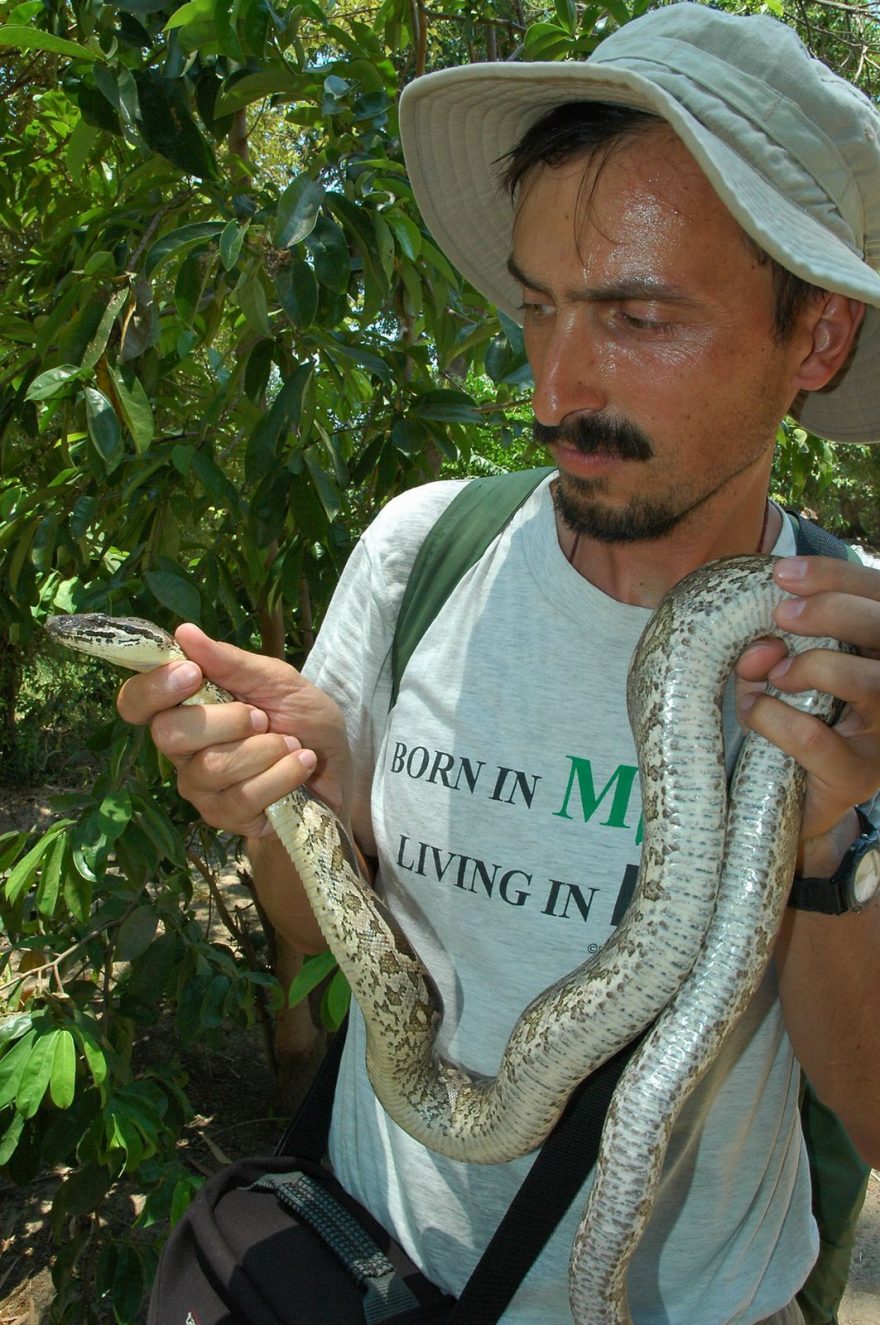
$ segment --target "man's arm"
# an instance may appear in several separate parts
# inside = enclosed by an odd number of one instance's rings
[[[880,899],[875,898],[863,911],[836,917],[788,908],[775,951],[786,1026],[796,1054],[820,1099],[840,1116],[858,1152],[874,1167],[880,1167],[880,964]],[[828,877],[835,871],[849,843],[859,834],[854,815],[821,842],[811,844],[804,856],[803,873],[810,877]]]
[[[834,729],[765,695],[750,695],[741,710],[743,722],[798,759],[808,774],[800,870],[806,877],[830,877],[859,831],[853,806],[870,801],[880,785],[880,572],[838,560],[811,557],[780,560],[774,573],[779,583],[797,597],[780,605],[775,618],[784,629],[809,636],[829,636],[856,645],[859,656],[816,649],[791,658],[780,658],[781,644],[762,644],[748,651],[737,670],[747,680],[767,679],[784,693],[816,688],[838,696],[847,706]],[[777,947],[780,990],[786,1022],[796,1053],[821,1100],[840,1115],[856,1147],[871,1165],[880,1165],[880,904],[876,900],[859,914],[831,917],[790,910],[785,917]]]

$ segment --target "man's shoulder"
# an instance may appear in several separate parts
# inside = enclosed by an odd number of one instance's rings
[[[391,596],[395,603],[405,587],[414,560],[427,535],[467,480],[439,480],[410,489],[394,497],[378,512],[360,538],[360,558],[356,555],[352,560],[370,565],[384,596]]]

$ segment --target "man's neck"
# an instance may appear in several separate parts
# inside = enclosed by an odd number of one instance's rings
[[[583,534],[577,537],[557,519],[557,530],[561,549],[576,570],[604,593],[622,603],[654,608],[670,588],[697,567],[717,558],[771,551],[778,537],[782,521],[779,512],[765,497],[749,503],[747,509],[738,511],[735,519],[719,524],[704,511],[685,520],[664,538],[624,543],[605,543]]]

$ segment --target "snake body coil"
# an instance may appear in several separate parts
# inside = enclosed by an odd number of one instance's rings
[[[502,1162],[534,1150],[552,1129],[576,1085],[659,1015],[659,1020],[627,1068],[609,1112],[594,1188],[572,1252],[571,1306],[578,1325],[628,1325],[625,1270],[648,1219],[673,1119],[756,989],[770,954],[791,878],[799,831],[802,779],[792,760],[759,738],[747,737],[728,816],[720,700],[737,656],[757,637],[780,633],[771,619],[782,594],[773,581],[771,560],[746,556],[706,565],[674,588],[654,614],[633,657],[628,683],[628,711],[639,754],[645,833],[638,885],[623,922],[602,950],[531,1003],[515,1023],[496,1078],[478,1078],[438,1056],[434,1045],[443,1010],[432,981],[385,906],[357,871],[354,851],[335,815],[302,788],[269,807],[266,813],[299,873],[321,929],[363,1011],[367,1029],[367,1069],[376,1095],[394,1121],[431,1150],[475,1164]],[[173,640],[148,622],[88,616],[52,618],[47,627],[63,644],[144,671],[183,655]],[[790,652],[836,644],[784,635]],[[799,705],[827,717],[832,703],[798,695]],[[213,687],[188,703],[231,698]]]

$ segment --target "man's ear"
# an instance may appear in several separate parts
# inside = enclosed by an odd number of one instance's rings
[[[865,304],[838,293],[828,293],[807,315],[805,331],[810,339],[807,352],[801,363],[795,379],[796,390],[817,390],[828,384],[844,365],[850,353],[865,312]]]

